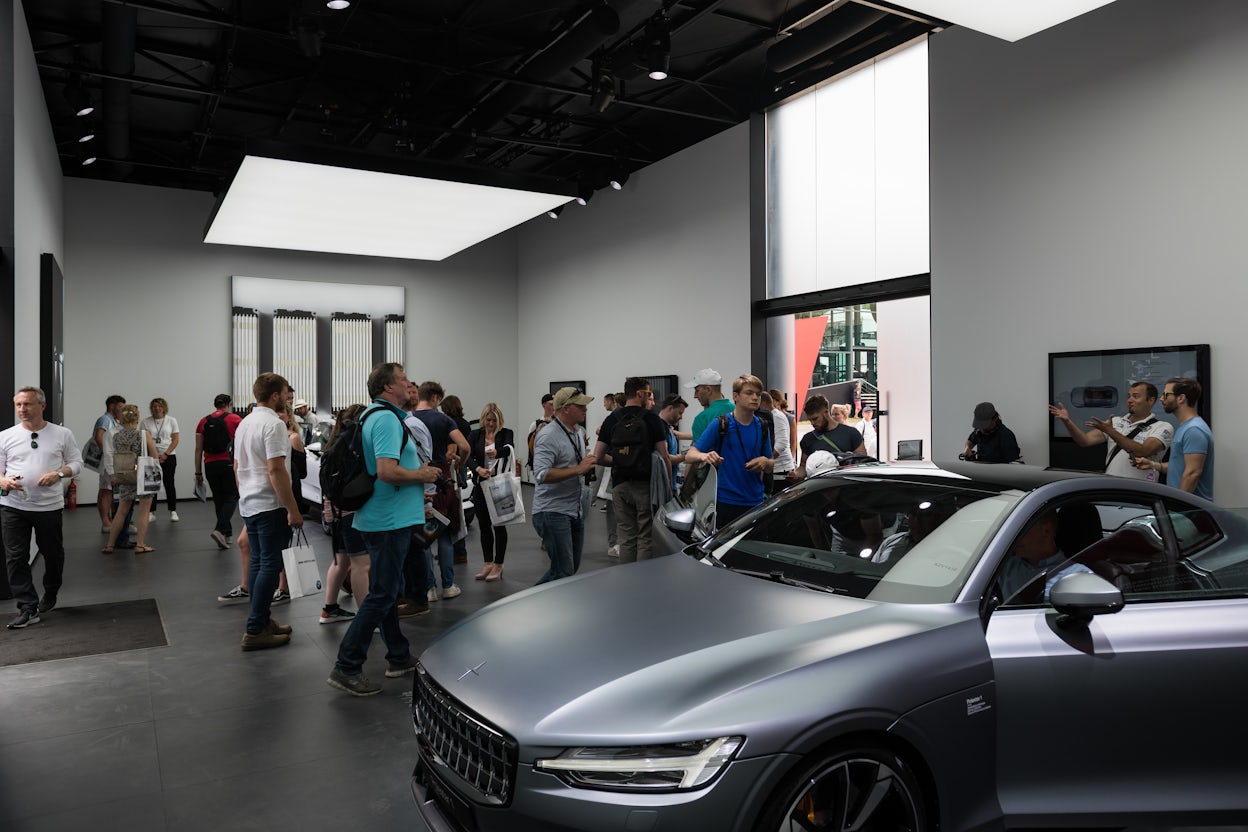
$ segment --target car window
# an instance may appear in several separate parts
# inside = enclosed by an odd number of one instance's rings
[[[940,603],[952,601],[1001,521],[1022,495],[940,477],[905,479],[864,475],[840,475],[813,479],[782,492],[758,510],[739,519],[716,535],[706,546],[725,566],[754,574],[791,579],[855,597],[911,603]]]
[[[1164,501],[1164,520],[1158,516],[1156,504],[1140,499],[1097,499],[1067,501],[1055,509],[1056,537],[1062,560],[1046,562],[1041,570],[1019,563],[1015,553],[1025,531],[1011,548],[1011,554],[999,569],[996,587],[1007,607],[1043,604],[1048,590],[1060,575],[1072,571],[1092,571],[1119,587],[1128,603],[1241,596],[1248,591],[1248,517],[1230,512],[1215,513],[1173,500]],[[1028,573],[1032,575],[1022,586],[1011,584],[1011,574]],[[1166,534],[1172,534],[1176,543],[1172,551],[1166,548]],[[1037,516],[1027,528],[1042,520]]]

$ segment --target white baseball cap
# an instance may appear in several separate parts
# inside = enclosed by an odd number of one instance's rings
[[[834,454],[828,451],[819,450],[813,452],[808,456],[805,464],[807,476],[814,476],[824,472],[835,470],[840,466]]]
[[[718,386],[722,384],[722,375],[714,369],[706,368],[697,372],[690,383],[685,385],[686,388],[695,388],[703,385]]]

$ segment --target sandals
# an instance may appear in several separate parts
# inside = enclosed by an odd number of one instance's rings
[[[136,554],[143,553],[150,553],[156,551],[155,547],[139,544],[137,544],[134,549]]]
[[[108,545],[100,549],[101,553],[110,554],[114,552],[114,546]]]

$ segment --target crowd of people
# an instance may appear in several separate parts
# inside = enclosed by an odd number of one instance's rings
[[[820,455],[844,461],[869,461],[877,448],[871,410],[810,395],[801,410],[809,429],[802,434],[783,394],[749,373],[734,378],[725,397],[723,376],[707,367],[686,384],[701,407],[688,434],[680,429],[689,402],[676,393],[656,404],[654,390],[644,377],[627,377],[621,392],[603,396],[605,419],[589,434],[590,394],[569,386],[541,398],[542,414],[529,425],[526,455],[496,402],[484,405],[475,430],[464,418],[462,402],[435,381],[410,382],[401,364],[385,363],[373,369],[367,383],[371,404],[356,404],[338,412],[322,452],[340,442],[356,442],[367,472],[376,482],[360,505],[336,505],[329,491],[311,514],[324,520],[332,536],[333,560],[326,576],[320,624],[348,624],[327,683],[357,697],[376,694],[382,686],[361,673],[375,631],[385,644],[386,677],[407,676],[416,666],[398,620],[427,613],[430,604],[460,596],[455,566],[466,562],[459,490],[462,471],[472,473],[483,559],[475,580],[501,581],[508,544],[508,525],[491,521],[486,491],[493,477],[519,477],[524,466],[534,482],[530,519],[550,563],[539,584],[575,575],[583,555],[587,514],[600,499],[608,513],[608,554],[626,564],[654,557],[653,519],[697,465],[716,467],[716,524],[725,526],[785,486],[813,473]],[[156,494],[136,472],[138,457],[155,459],[163,475],[169,519],[178,523],[175,471],[180,429],[164,398],[152,399],[146,419],[120,395],[109,396],[82,454],[71,432],[44,419],[45,397],[37,387],[23,387],[14,398],[18,424],[0,433],[0,527],[4,539],[6,574],[0,596],[14,598],[19,612],[7,627],[26,628],[55,607],[65,568],[61,523],[65,484],[89,466],[101,473],[97,507],[107,555],[122,547],[148,554]],[[238,545],[240,581],[217,600],[248,605],[241,649],[269,649],[289,643],[293,628],[272,618],[272,606],[290,599],[282,557],[308,513],[299,493],[300,457],[315,434],[316,416],[282,376],[269,372],[255,379],[250,406],[240,416],[228,394],[219,394],[194,429],[194,473],[197,490],[210,491],[216,517],[210,537],[221,551]],[[1213,436],[1197,413],[1201,387],[1192,379],[1174,378],[1160,392],[1149,382],[1130,385],[1126,415],[1090,419],[1080,428],[1060,401],[1048,407],[1078,446],[1106,445],[1106,473],[1155,479],[1212,500]],[[991,402],[977,404],[962,458],[988,463],[1021,461],[1019,444]],[[32,535],[45,559],[42,594],[36,589],[27,555]],[[1178,430],[1152,412],[1158,400],[1178,420]],[[343,591],[355,598],[355,613],[338,604]],[[234,512],[242,517],[242,530],[234,537]]]

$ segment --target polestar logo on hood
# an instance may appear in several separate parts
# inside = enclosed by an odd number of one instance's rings
[[[483,661],[476,666],[467,668],[455,681],[461,681],[470,675],[480,675],[478,671],[486,665],[487,661]]]

